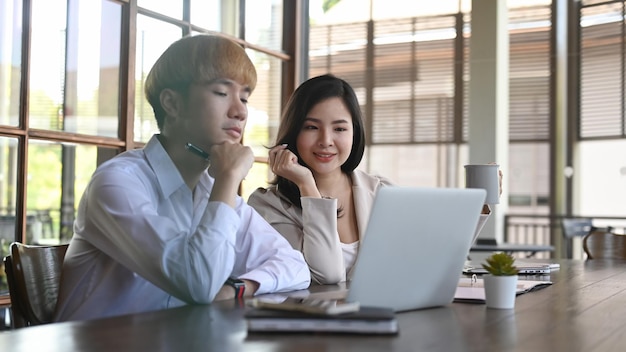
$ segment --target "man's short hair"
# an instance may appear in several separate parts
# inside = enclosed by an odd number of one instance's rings
[[[146,79],[145,88],[146,98],[153,108],[159,131],[164,126],[165,112],[160,103],[160,94],[165,89],[169,89],[186,94],[190,85],[197,82],[207,82],[217,79],[231,79],[249,87],[251,92],[255,88],[257,79],[255,67],[243,48],[237,43],[227,38],[216,35],[196,35],[182,38],[170,45],[154,64]]]

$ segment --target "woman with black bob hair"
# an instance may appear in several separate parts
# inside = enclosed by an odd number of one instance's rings
[[[302,252],[309,266],[313,281],[322,284],[332,284],[349,279],[367,223],[376,192],[381,187],[392,183],[386,178],[370,175],[357,169],[363,157],[365,146],[365,136],[363,119],[357,97],[352,87],[342,79],[329,74],[309,79],[298,87],[289,100],[281,120],[275,144],[269,151],[269,166],[276,177],[268,188],[259,188],[249,198],[248,203],[254,208],[297,249]]]

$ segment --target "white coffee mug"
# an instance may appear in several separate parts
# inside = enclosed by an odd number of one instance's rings
[[[472,164],[468,165],[465,165],[465,174],[466,188],[482,188],[486,190],[487,194],[485,202],[487,204],[498,204],[500,196],[499,175],[499,165],[495,164]]]

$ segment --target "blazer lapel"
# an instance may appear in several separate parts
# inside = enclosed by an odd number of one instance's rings
[[[378,185],[378,179],[363,173],[355,170],[352,174],[352,184],[353,182],[352,190],[358,229],[360,235],[358,240],[362,241],[365,234],[366,228]]]

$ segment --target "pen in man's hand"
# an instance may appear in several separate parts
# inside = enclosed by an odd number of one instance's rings
[[[193,144],[188,142],[185,147],[188,150],[194,154],[208,161],[210,156],[207,152],[198,147]]]

